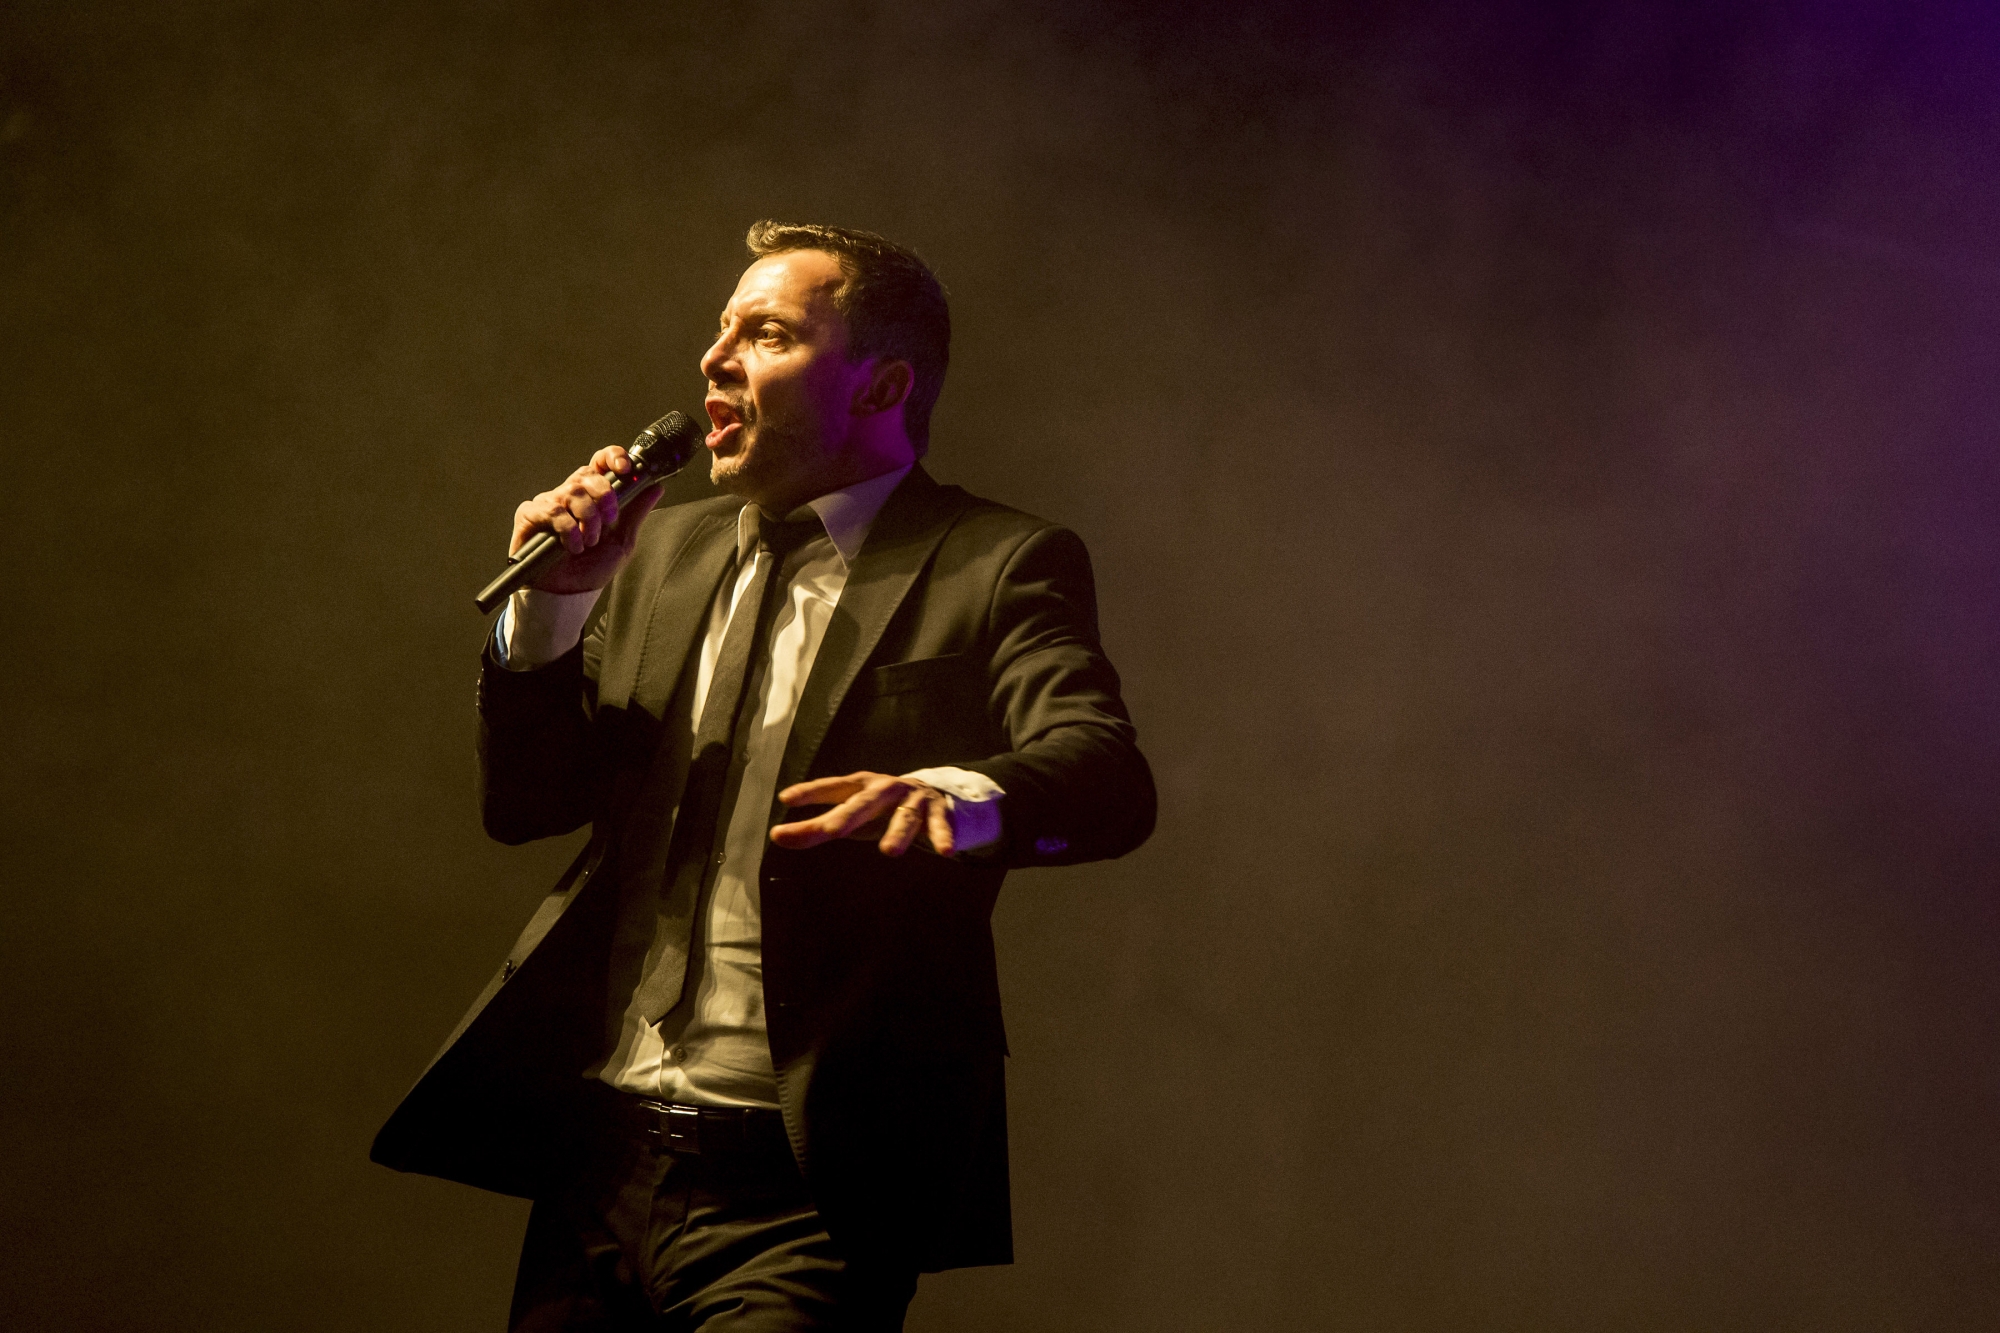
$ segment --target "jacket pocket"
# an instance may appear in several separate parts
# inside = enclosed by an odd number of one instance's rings
[[[960,652],[938,656],[888,664],[872,670],[871,692],[878,697],[943,687],[953,682],[963,680],[969,668],[969,656]]]

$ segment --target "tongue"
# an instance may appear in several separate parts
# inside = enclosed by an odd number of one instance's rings
[[[724,426],[719,427],[709,433],[705,441],[706,447],[711,450],[715,450],[736,433],[741,431],[742,425],[741,421],[733,421]]]

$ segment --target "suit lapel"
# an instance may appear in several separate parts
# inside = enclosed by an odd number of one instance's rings
[[[800,780],[807,773],[834,718],[867,659],[965,503],[961,491],[940,487],[918,464],[898,486],[876,518],[846,580],[798,704],[777,783],[778,791]]]
[[[735,509],[727,513],[706,515],[662,563],[658,571],[644,571],[642,585],[653,589],[644,635],[637,639],[636,647],[607,658],[600,673],[598,696],[601,707],[635,706],[658,720],[664,717],[677,688],[686,659],[704,628],[717,586],[733,562],[736,549]]]

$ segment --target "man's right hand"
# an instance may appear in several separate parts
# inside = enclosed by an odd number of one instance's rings
[[[606,586],[631,554],[641,521],[658,502],[663,491],[654,485],[622,506],[611,487],[613,476],[629,475],[633,466],[625,448],[614,446],[599,450],[586,465],[572,474],[563,484],[521,505],[515,513],[510,555],[539,531],[552,531],[570,554],[529,585],[537,589],[557,593],[588,592]]]

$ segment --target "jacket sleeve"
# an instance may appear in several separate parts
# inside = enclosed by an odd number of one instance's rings
[[[1003,838],[993,854],[1007,866],[1056,865],[1120,856],[1142,844],[1155,826],[1156,798],[1149,766],[1137,748],[1135,730],[1119,694],[1119,678],[1098,643],[1094,587],[1088,555],[1080,539],[1065,529],[1050,526],[1033,532],[1010,556],[995,589],[985,632],[992,649],[989,708],[1011,747],[1006,753],[957,766],[990,776],[1007,793],[1002,805]]]
[[[529,671],[509,671],[495,659],[490,636],[482,662],[478,693],[478,751],[482,821],[489,836],[509,845],[571,832],[594,818],[606,774],[595,760],[584,642],[553,662]]]

